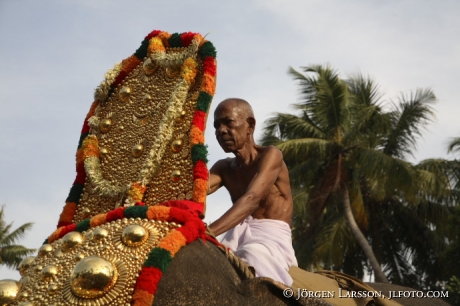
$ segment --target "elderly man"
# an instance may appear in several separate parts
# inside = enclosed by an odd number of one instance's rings
[[[292,285],[292,279],[288,272],[290,266],[297,266],[297,262],[292,245],[290,225],[293,207],[288,172],[281,153],[278,149],[272,146],[264,147],[255,144],[253,136],[256,123],[251,106],[245,100],[232,98],[225,100],[219,104],[214,113],[214,127],[217,140],[224,151],[233,153],[236,157],[220,160],[214,164],[210,171],[210,185],[208,191],[209,195],[224,185],[229,192],[234,206],[209,226],[211,231],[217,236],[227,231],[222,242],[247,263],[255,268],[256,276],[269,277],[288,285]]]

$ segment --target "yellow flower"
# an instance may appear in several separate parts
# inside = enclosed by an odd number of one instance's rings
[[[129,195],[132,199],[134,203],[142,201],[143,196],[146,190],[146,186],[143,186],[137,182],[133,182],[129,191]]]
[[[187,58],[182,67],[181,76],[182,74],[182,76],[189,86],[194,82],[195,77],[197,73],[197,64],[195,60],[193,58],[189,57],[190,58]]]
[[[166,50],[164,45],[160,37],[157,36],[157,37],[152,38],[150,41],[148,51],[149,49],[149,55],[156,52],[165,52]]]
[[[100,153],[98,144],[98,140],[95,136],[91,135],[84,139],[82,146],[84,159],[85,159],[92,156],[99,158],[100,157]]]

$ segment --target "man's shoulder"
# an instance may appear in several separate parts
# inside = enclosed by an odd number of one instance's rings
[[[283,155],[281,151],[276,147],[272,145],[268,145],[270,146],[263,146],[265,147],[260,146],[259,148],[261,155],[262,158],[273,158],[277,160],[283,160]]]
[[[213,168],[218,169],[222,169],[230,167],[235,158],[224,158],[226,159],[221,159],[216,162],[215,163],[212,167]]]

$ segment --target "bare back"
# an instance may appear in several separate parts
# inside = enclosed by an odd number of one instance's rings
[[[257,146],[257,156],[251,164],[242,166],[237,163],[235,158],[229,158],[218,161],[211,169],[211,193],[223,185],[229,191],[233,204],[244,195],[252,188],[260,188],[256,185],[267,183],[271,184],[263,193],[258,203],[258,207],[251,213],[251,216],[258,219],[271,219],[284,221],[290,225],[291,221],[293,207],[292,202],[292,197],[290,188],[288,170],[282,158],[276,162],[278,168],[275,173],[276,177],[272,178],[265,175],[263,167],[266,167],[266,159],[274,159],[268,155],[282,154],[276,147],[266,147]],[[220,184],[216,185],[217,181],[215,175],[220,179]]]

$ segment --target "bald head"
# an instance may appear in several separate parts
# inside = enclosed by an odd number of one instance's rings
[[[255,127],[255,120],[252,108],[248,102],[242,99],[232,98],[223,101],[218,105],[214,113],[214,127],[216,131],[216,137],[219,143],[225,152],[235,152],[246,146],[250,146],[254,144],[253,135]]]
[[[235,110],[241,115],[242,115],[244,119],[250,118],[254,118],[254,115],[253,110],[251,106],[246,100],[238,98],[229,98],[224,100],[216,107],[215,113],[217,112],[219,108],[225,107],[229,107]]]

